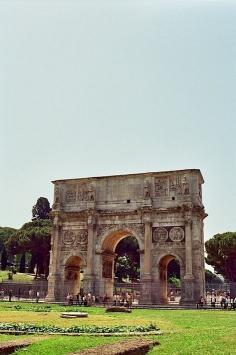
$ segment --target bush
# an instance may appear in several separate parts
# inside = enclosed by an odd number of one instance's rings
[[[20,331],[28,333],[97,333],[101,334],[108,333],[131,333],[136,332],[145,333],[160,330],[156,325],[151,323],[146,326],[121,326],[109,327],[105,326],[101,327],[97,326],[74,326],[67,328],[63,328],[51,325],[41,325],[17,323],[0,323],[0,330],[8,331],[12,332],[13,331]]]

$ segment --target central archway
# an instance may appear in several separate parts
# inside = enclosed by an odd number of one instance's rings
[[[123,240],[128,237],[134,237],[137,241],[137,249],[140,250],[140,242],[138,238],[132,231],[126,230],[119,230],[112,232],[104,238],[102,245],[102,251],[101,255],[102,259],[102,277],[104,288],[103,286],[104,293],[103,291],[104,296],[109,298],[109,301],[113,299],[114,290],[115,270],[115,264],[117,255],[116,250],[119,243]]]

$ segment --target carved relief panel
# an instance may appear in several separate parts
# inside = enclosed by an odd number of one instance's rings
[[[178,176],[170,177],[169,184],[169,186],[170,194],[175,195],[189,195],[190,193],[189,187],[189,183],[187,178],[186,175],[176,175]]]
[[[76,185],[70,185],[72,186],[67,186],[65,197],[65,201],[68,203],[75,203],[76,201]]]
[[[78,249],[82,252],[86,252],[87,250],[88,238],[88,234],[86,230],[76,230],[78,231],[64,230],[62,236],[62,249],[74,249],[74,248]]]
[[[94,190],[93,186],[84,185],[80,186],[79,184],[78,189],[77,200],[80,201],[92,202],[95,201],[95,188]]]
[[[155,196],[158,197],[167,196],[168,194],[168,179],[166,178],[155,178],[154,187],[155,185]]]

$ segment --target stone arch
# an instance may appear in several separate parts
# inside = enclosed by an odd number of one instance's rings
[[[139,246],[140,251],[144,248],[143,237],[143,236],[138,233],[131,228],[127,228],[127,227],[124,228],[117,226],[117,228],[113,228],[105,232],[102,236],[100,240],[100,248],[103,252],[103,250],[108,250],[114,252],[115,249],[118,243],[124,238],[128,236],[133,236],[137,239]]]
[[[69,251],[71,252],[66,254],[62,257],[62,263],[61,261],[62,266],[64,266],[65,268],[66,263],[68,260],[69,259],[73,257],[77,257],[80,258],[81,262],[81,266],[84,267],[85,267],[87,263],[86,264],[86,259],[84,255],[83,255],[77,251],[75,250],[71,250],[73,251]]]
[[[169,252],[165,252],[167,253],[162,253],[157,260],[157,262],[159,273],[159,302],[163,304],[164,304],[168,303],[167,284],[168,284],[167,279],[167,271],[168,265],[171,260],[175,259],[179,262],[180,268],[181,288],[183,284],[182,280],[183,276],[183,268],[184,266],[182,257],[180,257],[177,253]]]
[[[64,274],[64,298],[69,292],[74,298],[80,291],[81,283],[80,272],[84,265],[84,258],[76,252],[73,252],[69,254],[71,255],[67,255],[63,258]]]
[[[116,255],[115,252],[116,247],[121,240],[129,236],[132,236],[136,238],[139,246],[139,251],[143,247],[143,243],[140,237],[136,232],[129,228],[114,228],[106,232],[102,237],[100,242],[101,254],[101,272],[100,276],[102,280],[103,284],[103,295],[105,295],[111,299],[113,297],[114,281],[114,264]]]

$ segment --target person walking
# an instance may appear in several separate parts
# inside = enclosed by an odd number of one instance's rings
[[[9,302],[11,302],[12,296],[12,290],[10,288],[9,293]]]
[[[39,289],[36,293],[36,303],[40,302],[39,301],[40,295]]]

